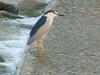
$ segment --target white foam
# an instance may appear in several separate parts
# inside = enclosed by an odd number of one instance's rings
[[[15,20],[11,19],[5,20],[2,21],[7,23],[8,22],[10,24],[20,25],[21,24],[29,25],[33,26],[41,16],[35,18],[33,17],[27,17],[23,16],[23,19],[13,19]]]
[[[15,34],[18,36],[16,37],[15,35],[15,38],[18,38],[16,39],[14,39],[10,40],[12,39],[8,40],[9,39],[1,41],[0,42],[0,53],[3,54],[4,58],[6,61],[7,62],[1,63],[0,64],[0,65],[4,65],[10,68],[12,72],[13,71],[16,71],[16,67],[17,67],[24,53],[26,46],[27,48],[26,44],[27,38],[29,31],[28,29],[20,29],[20,35]]]

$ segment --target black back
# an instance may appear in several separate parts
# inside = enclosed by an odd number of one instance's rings
[[[42,16],[36,23],[34,27],[32,29],[30,33],[30,37],[32,37],[39,29],[39,28],[45,24],[47,17],[46,16]]]

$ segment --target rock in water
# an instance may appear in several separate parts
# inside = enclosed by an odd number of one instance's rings
[[[18,9],[15,5],[11,4],[3,3],[5,2],[0,2],[0,17],[11,18],[12,19],[21,18],[22,20],[22,17],[18,16]]]
[[[24,18],[18,15],[9,13],[5,11],[0,11],[0,17],[3,18],[15,19],[18,18],[22,19]]]
[[[0,58],[0,62],[5,62],[5,61],[1,56]]]
[[[0,10],[3,10],[10,13],[14,14],[18,14],[18,9],[15,5],[11,4],[3,3],[5,2],[0,2]]]
[[[30,17],[35,16],[33,17],[39,16],[42,12],[43,14],[45,7],[49,4],[47,3],[39,2],[36,0],[24,0],[22,1],[18,4],[19,14],[23,15],[32,16]]]

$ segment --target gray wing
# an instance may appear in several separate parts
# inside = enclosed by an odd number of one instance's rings
[[[30,33],[30,37],[35,36],[33,35],[37,33],[36,32],[40,29],[39,28],[45,24],[47,17],[46,16],[42,16],[36,23],[34,27],[32,29]]]

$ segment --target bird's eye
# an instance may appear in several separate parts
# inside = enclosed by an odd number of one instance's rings
[[[55,10],[54,12],[53,10],[53,14],[56,14]]]

